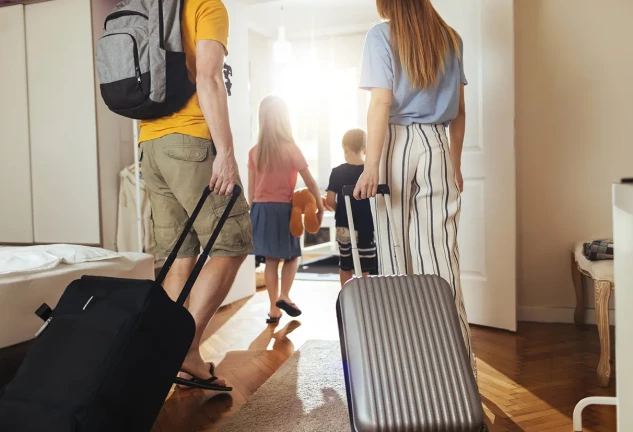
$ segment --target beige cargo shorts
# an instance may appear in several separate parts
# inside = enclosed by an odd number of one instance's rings
[[[197,205],[204,189],[210,182],[214,157],[210,140],[178,134],[171,134],[160,138],[143,142],[140,147],[141,172],[149,195],[157,257],[164,258],[168,256],[185,226],[189,216]],[[246,255],[253,249],[252,234],[248,204],[242,192],[211,251],[210,256],[236,257]],[[210,237],[230,198],[213,194],[207,200],[195,222],[192,230],[178,253],[179,258],[194,257],[199,254],[201,245],[205,246]],[[238,177],[238,184],[242,185]]]

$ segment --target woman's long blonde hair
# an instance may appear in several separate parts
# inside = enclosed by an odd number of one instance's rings
[[[271,170],[281,168],[288,160],[288,146],[296,145],[292,132],[290,117],[288,108],[285,102],[280,98],[276,96],[269,96],[262,100],[259,109],[259,133],[257,143],[256,165],[258,170]]]
[[[439,72],[445,72],[445,56],[450,50],[461,56],[459,44],[459,35],[442,18],[433,7],[430,0],[376,0],[378,14],[384,19],[389,21],[392,50],[400,62],[406,73],[413,88],[425,90],[437,83]]]

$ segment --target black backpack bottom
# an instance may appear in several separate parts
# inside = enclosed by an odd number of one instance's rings
[[[155,102],[150,97],[151,74],[147,72],[140,76],[140,81],[135,77],[128,78],[110,83],[100,85],[101,93],[106,105],[115,113],[128,118],[140,120],[147,120],[156,119],[168,116],[180,110],[196,92],[196,86],[189,79],[186,63],[186,56],[184,52],[166,51],[166,93],[164,102]]]

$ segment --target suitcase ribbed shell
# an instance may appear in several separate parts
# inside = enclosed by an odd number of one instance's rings
[[[349,408],[353,431],[410,432],[477,432],[482,427],[484,418],[481,402],[462,335],[452,290],[447,282],[436,276],[384,276],[353,279],[342,289],[337,306]]]

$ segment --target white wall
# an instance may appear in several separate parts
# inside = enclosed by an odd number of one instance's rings
[[[102,246],[107,249],[116,250],[116,239],[119,184],[119,172],[125,167],[134,163],[134,149],[132,120],[114,114],[106,106],[99,92],[99,84],[98,77],[95,70],[96,105],[97,121],[98,155],[101,168],[99,172],[99,186],[102,230]],[[102,36],[105,17],[110,13],[119,0],[92,0],[93,34],[94,44]]]
[[[247,193],[247,155],[251,145],[250,103],[249,86],[249,44],[248,25],[245,7],[237,0],[223,0],[229,13],[230,21],[229,55],[226,61],[233,69],[232,86],[232,95],[229,99],[229,113],[239,171],[244,185],[245,193]],[[254,257],[249,256],[239,270],[233,288],[224,303],[226,304],[255,293],[255,266]]]
[[[633,12],[633,3],[629,0],[610,0],[607,8],[603,3],[588,0],[517,0],[515,17],[516,33],[516,128],[518,223],[518,285],[519,319],[572,322],[575,296],[570,274],[570,250],[575,242],[612,236],[611,183],[623,177],[633,175],[633,143],[629,126],[633,118],[632,53],[633,27],[630,23]]]
[[[249,29],[249,68],[250,102],[250,113],[252,137],[252,144],[256,143],[258,122],[258,109],[261,101],[272,92],[273,80],[272,47],[272,40]]]
[[[248,0],[244,2],[253,5],[247,9],[250,22],[250,27],[259,33],[271,37],[276,37],[278,27],[282,20],[280,6],[284,6],[283,15],[283,23],[289,38],[309,37],[313,32],[317,36],[348,34],[356,32],[363,32],[373,23],[379,21],[375,0],[305,0],[297,1]]]

